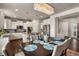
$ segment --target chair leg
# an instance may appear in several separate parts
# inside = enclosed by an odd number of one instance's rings
[[[66,53],[67,49],[65,49],[61,55],[62,56],[66,56]]]
[[[64,55],[67,56],[67,52],[66,54],[67,50],[66,48],[65,51]]]

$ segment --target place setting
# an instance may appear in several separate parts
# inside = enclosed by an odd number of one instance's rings
[[[38,48],[37,45],[33,44],[30,44],[26,46],[25,45],[24,50],[30,52],[34,51]]]

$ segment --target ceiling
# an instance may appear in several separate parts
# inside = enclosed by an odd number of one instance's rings
[[[41,12],[34,10],[33,5],[33,3],[0,3],[0,8],[3,9],[3,10],[6,16],[7,15],[13,17],[21,18],[26,19],[32,19],[30,20],[35,19],[44,19],[49,17],[50,15],[45,14]],[[55,10],[54,14],[62,12],[66,10],[68,10],[79,6],[79,3],[48,3],[49,5],[55,8]],[[15,10],[18,9],[18,11]]]
[[[63,16],[58,17],[59,19],[63,19],[74,18],[79,17],[79,12],[75,13],[74,13]]]

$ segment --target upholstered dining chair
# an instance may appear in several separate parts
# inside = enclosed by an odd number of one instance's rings
[[[67,49],[70,43],[71,39],[70,38],[66,40],[61,44],[54,46],[54,50],[53,51],[52,56],[61,56],[64,50],[65,51]]]
[[[17,47],[19,48],[19,52],[15,53],[15,56],[25,56],[24,52],[23,51],[23,46],[21,44]]]
[[[17,53],[16,52],[15,56],[25,56],[24,52],[22,51],[21,51]]]
[[[0,38],[0,55],[5,55],[3,52],[5,48],[9,41],[9,38],[7,37],[3,38]]]
[[[12,47],[8,47],[8,48],[3,51],[3,52],[5,55],[6,56],[24,56],[26,55],[22,52],[24,51],[20,51],[16,53],[15,53]]]
[[[14,50],[12,47],[13,46],[7,46],[9,47],[5,47],[7,48],[3,51],[5,57],[6,56],[14,56],[15,55]]]
[[[66,56],[66,52],[70,45],[72,39],[71,38],[67,38],[69,39],[66,39],[66,43],[64,47],[64,53]]]

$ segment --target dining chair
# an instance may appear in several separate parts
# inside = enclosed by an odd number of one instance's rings
[[[12,40],[14,41],[10,41],[6,47],[5,51],[4,49],[4,54],[7,56],[20,56],[18,55],[22,56],[21,55],[23,56],[21,49],[22,47],[23,49],[22,44],[23,44],[22,40]]]
[[[23,51],[19,51],[21,52],[15,53],[15,56],[25,56],[25,55]]]
[[[24,51],[23,53],[23,48],[22,44],[18,44],[20,45],[18,46],[17,47],[19,51],[16,53],[15,52],[15,56],[25,56]]]
[[[52,55],[53,56],[61,56],[63,51],[63,45],[56,45],[55,47],[54,45],[54,49]]]
[[[15,55],[14,50],[12,47],[13,46],[7,46],[9,47],[5,47],[7,48],[3,51],[5,57],[6,56],[14,56]]]
[[[66,56],[66,52],[70,45],[72,39],[71,38],[67,38],[69,39],[66,39],[66,43],[64,47],[64,53]]]
[[[6,49],[5,48],[9,41],[9,38],[7,37],[3,38],[0,38],[0,55],[6,55],[2,52]]]
[[[9,46],[3,51],[4,55],[2,55],[2,56],[6,55],[4,56],[25,56],[24,52],[20,49],[20,51],[19,49],[17,53],[16,53],[12,46]],[[23,48],[22,46],[21,48]]]
[[[71,39],[70,38],[66,40],[61,44],[54,46],[54,50],[53,51],[52,56],[61,56],[63,52],[67,49],[70,44]]]

